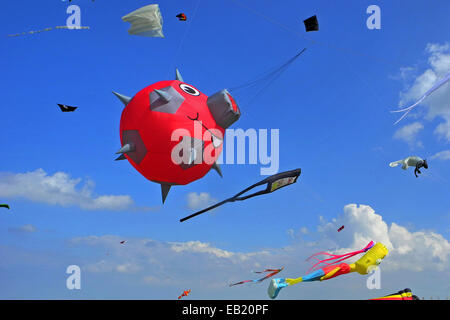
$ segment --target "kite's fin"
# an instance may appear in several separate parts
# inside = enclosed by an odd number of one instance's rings
[[[126,144],[115,153],[117,154],[121,154],[129,152],[135,151],[135,146],[133,144],[129,143]]]
[[[221,177],[223,178],[222,172],[220,167],[219,164],[218,165],[215,161],[211,168],[215,170],[220,176]]]
[[[126,106],[129,102],[131,99],[131,98],[121,94],[113,91],[112,93]]]
[[[169,192],[171,187],[171,185],[167,184],[161,184],[162,199],[163,203],[163,205]]]
[[[168,93],[164,91],[156,89],[155,88],[154,92],[157,93],[157,94],[161,100],[162,100],[166,103],[168,103],[172,98],[172,96]]]
[[[184,82],[184,81],[178,69],[176,67],[175,73],[176,71],[176,80],[183,82]]]
[[[121,154],[117,159],[116,157],[115,161],[122,160],[126,160],[126,156],[125,158],[124,154]]]

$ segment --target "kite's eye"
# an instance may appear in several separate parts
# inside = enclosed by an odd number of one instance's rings
[[[200,94],[200,92],[196,89],[191,86],[190,86],[186,84],[180,84],[180,87],[184,92],[194,96],[199,96]]]
[[[222,139],[217,138],[216,136],[212,135],[211,139],[212,141],[212,145],[213,143],[214,148],[218,148],[222,143],[223,142]]]

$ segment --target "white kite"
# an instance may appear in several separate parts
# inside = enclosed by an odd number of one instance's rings
[[[152,4],[140,8],[122,17],[123,22],[130,22],[131,26],[128,32],[131,35],[136,35],[152,37],[164,37],[162,30],[163,20],[158,4]]]
[[[421,98],[412,105],[406,108],[405,108],[398,110],[390,111],[393,113],[402,112],[406,112],[393,124],[396,124],[402,120],[411,110],[423,101],[427,97],[436,90],[442,86],[450,80],[450,73],[448,73],[444,78],[438,81],[427,91],[421,96]]]
[[[416,177],[418,177],[417,173],[421,174],[420,168],[423,167],[428,170],[428,164],[426,160],[427,159],[421,159],[420,157],[416,156],[411,156],[404,159],[393,162],[392,162],[388,165],[391,167],[395,167],[399,165],[402,165],[402,169],[406,171],[408,167],[415,167],[415,169],[414,173]]]

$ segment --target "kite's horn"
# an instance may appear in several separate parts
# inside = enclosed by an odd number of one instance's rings
[[[220,166],[215,161],[213,165],[212,164],[212,169],[214,169],[220,176],[220,177],[224,178],[223,177]]]
[[[184,82],[182,77],[178,69],[176,67],[176,80],[183,82]]]
[[[131,98],[121,94],[113,91],[112,93],[126,106],[129,102],[131,99]]]
[[[163,100],[166,103],[168,103],[171,99],[172,98],[170,94],[166,92],[161,90],[155,89],[154,92],[158,94],[159,98]]]
[[[117,154],[121,154],[129,152],[135,151],[135,147],[132,143],[128,143],[126,144],[120,149],[115,153]]]
[[[166,198],[170,190],[171,186],[172,185],[166,184],[161,184],[162,200],[164,205],[164,203]]]

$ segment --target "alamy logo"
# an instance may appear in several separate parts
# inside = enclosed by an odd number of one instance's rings
[[[227,129],[225,132],[225,142],[222,153],[217,157],[216,150],[222,146],[224,139],[222,131],[214,129],[202,130],[202,122],[197,120],[194,124],[194,133],[192,137],[189,130],[182,128],[174,130],[171,135],[171,141],[175,141],[180,142],[171,150],[171,159],[173,163],[178,165],[183,164],[191,165],[203,163],[211,165],[215,162],[219,164],[245,164],[248,157],[248,164],[260,164],[265,166],[260,169],[261,175],[272,175],[277,173],[279,169],[279,129],[270,129],[270,155],[268,145],[268,129],[262,129],[257,130],[252,128],[246,130],[240,129]],[[205,141],[211,141],[211,143],[204,146]],[[224,160],[224,152],[225,154],[225,163]]]
[[[381,289],[381,275],[380,268],[377,266],[370,266],[368,270],[369,277],[367,279],[366,284],[367,288],[371,290],[374,289]]]
[[[381,29],[381,10],[379,6],[375,5],[371,5],[366,9],[366,13],[371,15],[367,18],[366,23],[367,28],[371,30],[376,29]]]
[[[79,266],[75,265],[71,265],[67,267],[66,272],[68,274],[72,274],[67,278],[66,283],[66,285],[67,289],[71,290],[76,289],[81,289],[81,270]]]
[[[66,25],[68,29],[77,29],[81,28],[81,10],[79,6],[75,5],[71,5],[66,9],[67,14],[72,14],[67,18],[66,23]]]

